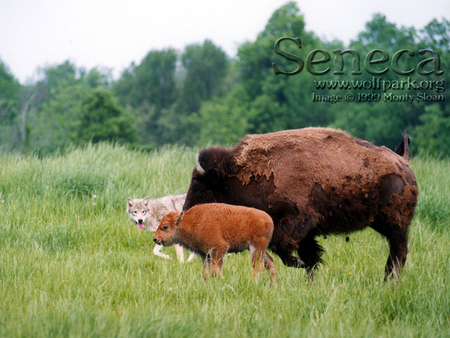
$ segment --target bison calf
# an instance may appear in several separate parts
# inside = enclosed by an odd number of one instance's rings
[[[271,217],[263,211],[247,207],[215,203],[196,206],[182,213],[173,211],[163,217],[154,236],[155,243],[167,246],[179,244],[200,255],[203,262],[203,271],[206,281],[211,273],[213,277],[221,276],[221,272],[224,255],[228,252],[239,252],[249,249],[251,254],[252,270],[253,277],[260,274],[264,267],[268,270],[272,284],[276,284],[276,268],[273,260],[266,251],[273,234],[274,226]]]

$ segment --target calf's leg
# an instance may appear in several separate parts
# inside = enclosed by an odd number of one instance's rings
[[[252,278],[259,277],[259,276],[264,268],[264,262],[263,264],[265,250],[262,250],[253,245],[250,245],[249,248],[251,256],[252,270]]]
[[[206,282],[208,281],[210,273],[210,259],[209,255],[201,255],[202,260],[203,264],[203,275]]]
[[[270,279],[272,283],[272,284],[276,285],[277,284],[276,279],[276,267],[272,258],[266,251],[264,254],[264,266],[269,273],[270,275]]]
[[[252,271],[252,278],[259,277],[264,268],[269,272],[272,284],[276,285],[276,269],[274,261],[270,255],[266,252],[267,244],[263,245],[257,248],[257,247],[252,245],[251,244],[249,248],[251,253]]]
[[[210,259],[210,268],[211,274],[214,278],[219,276],[223,278],[221,273],[222,269],[223,262],[224,256],[226,253],[228,246],[226,245],[224,246],[218,246],[214,248],[211,249],[209,253]]]

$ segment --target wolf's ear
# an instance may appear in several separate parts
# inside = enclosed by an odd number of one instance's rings
[[[131,210],[130,209],[133,205],[133,200],[129,197],[128,196],[127,203],[127,211]]]
[[[176,228],[177,227],[178,227],[180,222],[181,222],[184,216],[184,211],[182,211],[178,218],[175,222],[174,224]]]
[[[144,205],[147,207],[148,207],[149,199],[147,195],[143,200]]]

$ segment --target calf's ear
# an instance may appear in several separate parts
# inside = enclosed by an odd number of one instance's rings
[[[184,211],[182,211],[180,215],[177,220],[176,220],[174,224],[176,228],[178,225],[179,227],[179,224],[182,220],[184,216]]]

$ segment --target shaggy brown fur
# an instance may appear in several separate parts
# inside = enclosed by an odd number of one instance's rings
[[[409,167],[409,140],[406,133],[399,149],[403,157],[384,147],[377,147],[365,141],[356,139],[342,131],[326,128],[308,128],[261,135],[248,135],[232,149],[210,148],[200,152],[183,210],[187,210],[194,205],[202,203],[219,202],[254,207],[265,211],[274,219],[275,229],[269,248],[279,255],[285,265],[297,267],[304,266],[311,275],[314,268],[320,263],[323,250],[314,238],[319,235],[346,233],[371,227],[385,236],[390,243],[390,253],[386,268],[386,276],[399,273],[407,258],[407,228],[414,213],[418,192],[415,176]],[[301,259],[291,255],[295,249]]]
[[[228,252],[240,252],[249,248],[251,255],[251,260],[253,268],[253,277],[260,274],[264,267],[269,271],[272,283],[276,284],[276,268],[273,260],[266,251],[273,233],[273,221],[267,213],[253,208],[214,203],[212,204],[198,205],[181,214],[177,212],[172,212],[164,216],[154,236],[155,243],[167,246],[179,244],[202,256],[204,276],[207,281],[211,272],[213,277],[221,275],[222,266],[224,255]]]

